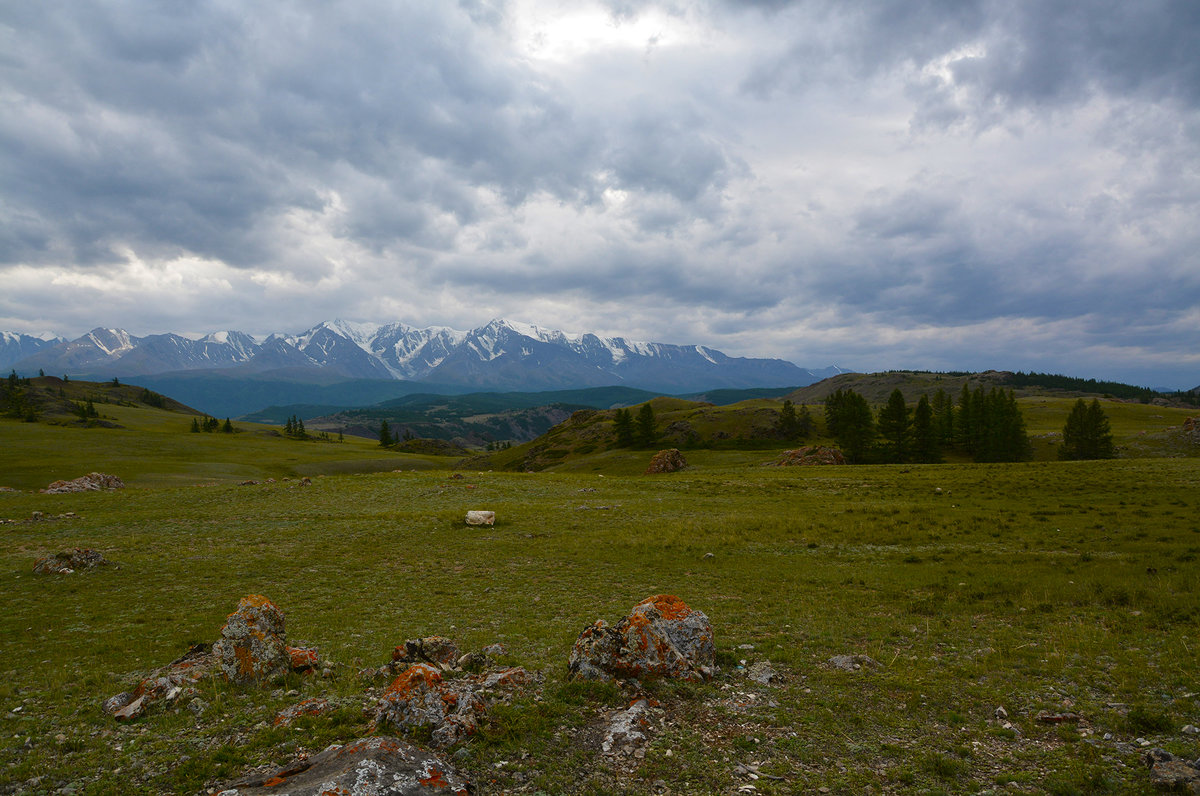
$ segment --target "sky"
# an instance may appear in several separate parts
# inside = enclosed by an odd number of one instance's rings
[[[1176,389],[1200,385],[1200,5],[1192,0],[1047,0],[870,2],[759,0],[391,0],[185,3],[49,0],[0,4],[0,330],[75,337],[98,325],[148,333],[296,332],[333,318],[469,329],[500,317],[562,330],[713,347],[732,355],[782,357],[804,367],[948,370],[1035,370]]]

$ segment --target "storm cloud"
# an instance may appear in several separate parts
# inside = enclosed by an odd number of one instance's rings
[[[1200,36],[1200,6],[1187,0],[1130,3],[1000,2],[553,2],[546,0],[238,4],[109,2],[6,4],[0,15],[0,329],[77,335],[96,325],[121,325],[133,332],[295,331],[332,317],[469,328],[503,316],[567,330],[712,346],[734,355],[777,356],[813,367],[1046,370],[1174,388],[1200,385],[1200,63],[1191,52]]]

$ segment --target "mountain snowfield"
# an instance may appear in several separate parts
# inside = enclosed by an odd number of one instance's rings
[[[357,379],[391,379],[494,389],[535,390],[617,385],[675,392],[721,388],[802,386],[845,371],[835,367],[812,371],[780,359],[736,358],[702,345],[685,346],[602,337],[589,333],[573,335],[531,324],[498,319],[466,332],[443,327],[415,328],[399,322],[382,324],[327,320],[297,335],[273,334],[261,340],[231,329],[193,339],[172,333],[135,337],[122,329],[98,328],[72,341],[3,333],[0,367],[14,367],[22,376],[38,372],[105,378],[215,370],[232,377],[285,372],[293,377],[308,372]]]

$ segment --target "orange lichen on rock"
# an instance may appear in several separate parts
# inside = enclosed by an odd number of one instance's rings
[[[431,728],[433,744],[440,746],[447,746],[474,732],[486,706],[473,681],[464,679],[444,681],[441,675],[433,666],[426,664],[415,664],[396,678],[383,694],[377,707],[375,719],[376,724],[393,726],[401,729],[420,726]]]
[[[706,616],[672,595],[657,595],[641,602],[613,628],[600,621],[582,631],[574,646],[569,661],[571,677],[582,679],[636,678],[659,677],[688,680],[710,679],[715,670],[715,650],[711,625]]]
[[[212,647],[225,677],[236,682],[247,682],[271,678],[286,673],[291,666],[291,660],[286,643],[283,614],[271,601],[260,595],[251,595],[242,598],[236,611],[230,615],[221,631],[221,639]]]

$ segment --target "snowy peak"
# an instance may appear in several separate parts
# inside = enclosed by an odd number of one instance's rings
[[[324,321],[299,334],[274,333],[261,342],[240,331],[219,331],[194,340],[170,333],[137,338],[120,329],[97,328],[74,341],[45,343],[39,348],[24,348],[12,360],[26,372],[39,370],[84,375],[130,376],[191,370],[230,368],[246,373],[278,370],[323,371],[347,378],[400,379],[466,386],[483,390],[530,390],[622,385],[673,393],[721,388],[804,386],[825,377],[778,359],[733,358],[705,345],[685,346],[603,337],[590,333],[571,334],[526,323],[497,318],[469,332],[442,327],[414,328],[400,322],[381,324],[337,320]],[[9,347],[15,335],[7,332],[0,342]]]

